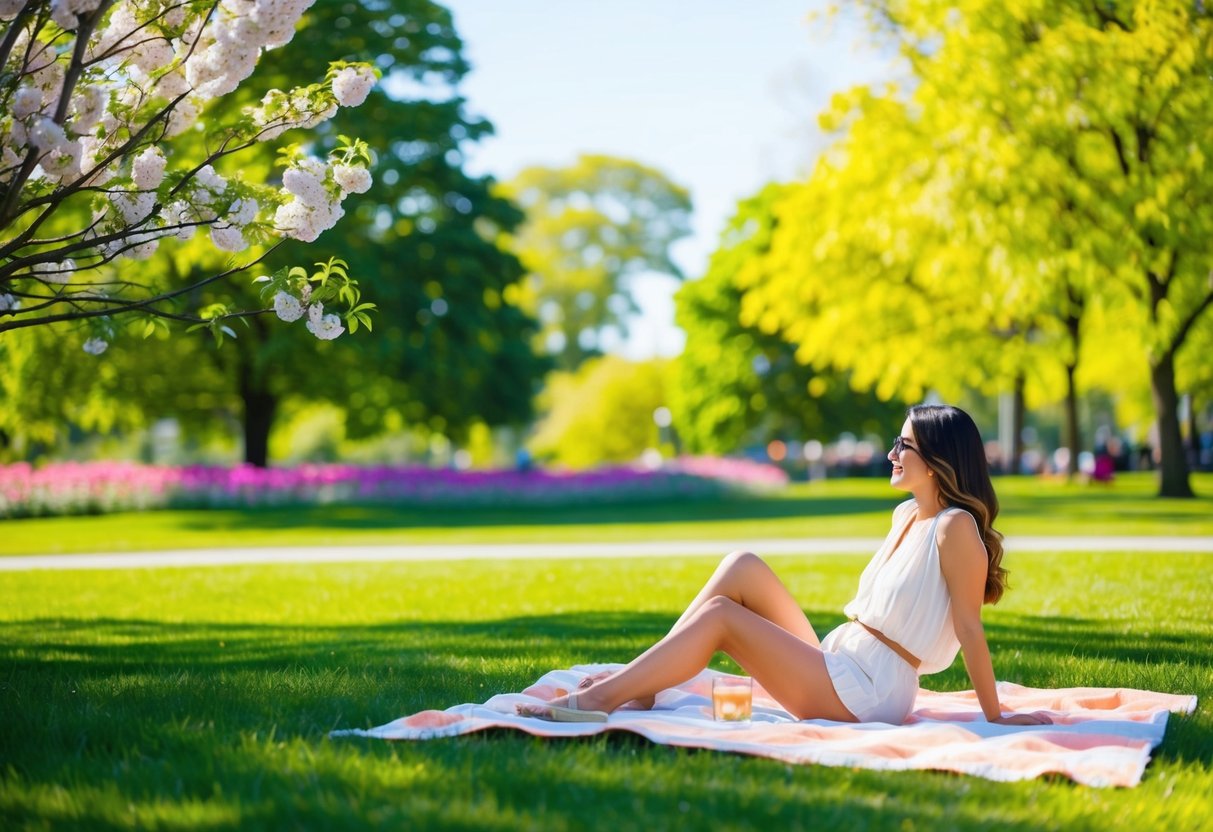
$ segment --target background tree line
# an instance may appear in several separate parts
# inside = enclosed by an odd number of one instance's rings
[[[1211,183],[1213,31],[1204,7],[1180,2],[864,2],[874,30],[903,55],[906,76],[894,85],[857,88],[837,98],[819,120],[834,140],[804,180],[771,185],[739,204],[704,275],[685,284],[677,298],[677,320],[688,336],[680,358],[636,364],[603,355],[602,343],[626,334],[631,281],[651,271],[682,277],[670,250],[689,231],[690,196],[661,173],[634,161],[590,154],[566,166],[530,168],[503,184],[466,175],[460,148],[492,130],[457,96],[458,79],[468,70],[448,12],[429,0],[392,0],[390,11],[368,1],[314,6],[288,52],[267,54],[254,79],[278,86],[317,71],[310,56],[376,57],[387,79],[361,109],[343,112],[318,138],[331,143],[343,131],[360,136],[376,151],[373,189],[349,201],[349,215],[306,252],[317,259],[342,251],[380,310],[372,337],[323,344],[258,319],[223,349],[175,336],[154,338],[94,361],[50,331],[4,335],[3,429],[13,454],[54,443],[68,425],[95,431],[138,428],[161,416],[175,416],[192,430],[228,429],[233,417],[242,424],[247,459],[267,463],[270,431],[288,403],[335,402],[348,438],[409,431],[465,443],[489,426],[511,425],[523,432],[541,409],[532,449],[567,465],[627,459],[660,442],[652,410],[668,405],[683,450],[726,454],[774,438],[829,440],[843,431],[884,434],[908,403],[934,392],[946,399],[1013,394],[1028,409],[1064,402],[1064,444],[1076,452],[1088,443],[1079,430],[1078,401],[1094,390],[1114,397],[1122,424],[1157,424],[1163,495],[1191,494],[1177,405],[1185,393],[1196,406],[1213,398],[1213,274]],[[150,260],[147,267],[179,272],[211,267],[201,249]],[[231,287],[209,292],[202,302],[231,301]],[[299,259],[286,246],[270,258]]]

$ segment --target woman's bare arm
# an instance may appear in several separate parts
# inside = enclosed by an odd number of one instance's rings
[[[1047,723],[1049,719],[1037,714],[1002,714],[996,688],[993,666],[981,616],[988,565],[985,549],[972,518],[959,512],[953,512],[940,519],[937,532],[941,569],[950,594],[954,628],[962,650],[965,665],[986,721],[1026,725]]]

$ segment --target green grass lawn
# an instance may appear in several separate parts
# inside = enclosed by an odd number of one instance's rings
[[[247,546],[384,545],[414,543],[542,542],[883,536],[888,528],[891,507],[905,497],[879,478],[795,485],[767,496],[672,503],[586,506],[571,508],[487,509],[340,506],[251,510],[165,511],[0,522],[0,555],[225,547],[235,539]],[[1114,484],[1100,487],[1034,478],[1003,478],[996,483],[1004,509],[998,527],[1011,535],[1213,535],[1213,473],[1193,476],[1199,498],[1191,500],[1161,500],[1153,496],[1156,486],[1152,474],[1119,475]]]
[[[625,661],[662,634],[714,565],[710,559],[412,563],[0,574],[0,828],[335,829],[373,826],[391,829],[931,829],[1208,829],[1213,823],[1213,623],[1213,556],[1190,554],[1009,554],[1013,591],[986,616],[998,677],[1034,686],[1132,686],[1201,696],[1196,715],[1175,718],[1140,787],[1129,790],[1088,789],[1057,778],[1010,785],[932,772],[887,773],[782,763],[734,755],[660,747],[627,735],[554,742],[503,732],[417,744],[326,738],[333,728],[372,726],[424,708],[441,708],[521,688],[551,668],[592,661]],[[851,556],[773,557],[820,633],[838,624],[865,559]],[[928,683],[939,690],[969,687],[960,662]]]

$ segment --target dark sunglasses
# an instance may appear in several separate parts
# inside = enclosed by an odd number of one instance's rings
[[[892,449],[894,454],[899,456],[906,450],[918,452],[918,449],[912,445],[902,437],[899,435],[894,438]]]

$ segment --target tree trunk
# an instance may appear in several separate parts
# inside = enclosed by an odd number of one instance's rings
[[[1022,374],[1016,378],[1013,396],[1014,396],[1012,426],[1012,445],[1010,465],[1010,473],[1018,474],[1022,472],[1022,462],[1024,451],[1023,436],[1025,416],[1025,390],[1026,380]]]
[[[244,451],[245,462],[264,469],[268,464],[268,441],[277,405],[277,397],[270,391],[262,374],[256,372],[248,360],[241,360],[240,365],[240,392],[244,407],[243,417]]]
[[[1168,352],[1156,363],[1151,361],[1151,391],[1158,424],[1158,436],[1160,456],[1160,484],[1159,497],[1194,497],[1189,480],[1189,471],[1180,431],[1177,393],[1175,383],[1173,352]]]
[[[1069,479],[1077,475],[1079,468],[1078,463],[1081,441],[1078,414],[1077,394],[1075,386],[1075,366],[1067,363],[1066,367],[1067,383],[1067,390],[1065,404],[1065,427],[1064,440],[1069,451],[1066,474]]]
[[[1066,474],[1068,479],[1074,479],[1079,471],[1078,459],[1081,448],[1081,441],[1078,414],[1078,398],[1075,379],[1080,350],[1080,317],[1072,311],[1083,307],[1072,285],[1067,290],[1071,312],[1064,318],[1070,341],[1072,353],[1065,366],[1067,383],[1065,407],[1065,431],[1064,440],[1069,450]]]

